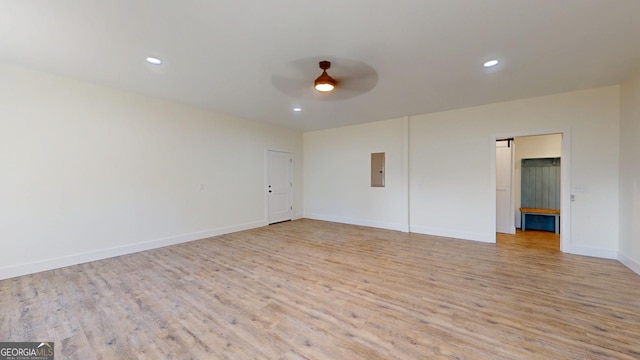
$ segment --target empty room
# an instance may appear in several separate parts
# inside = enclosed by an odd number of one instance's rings
[[[640,0],[523,0],[327,1],[323,2],[261,1],[0,0],[0,359],[639,359],[640,355],[640,25]]]

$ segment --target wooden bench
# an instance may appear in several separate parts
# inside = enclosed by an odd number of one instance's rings
[[[526,215],[535,215],[552,216],[555,218],[554,229],[556,234],[559,234],[559,229],[560,221],[559,223],[560,214],[560,210],[554,209],[525,208],[520,208],[521,216],[521,230],[526,232]]]

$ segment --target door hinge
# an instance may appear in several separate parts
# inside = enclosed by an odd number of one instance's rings
[[[293,210],[293,207],[291,205],[290,210]]]

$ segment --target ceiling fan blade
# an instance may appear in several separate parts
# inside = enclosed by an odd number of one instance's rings
[[[283,93],[292,97],[297,98],[304,97],[308,95],[312,88],[312,83],[310,84],[308,80],[303,78],[294,78],[277,75],[272,75],[272,82],[274,87]]]
[[[355,75],[344,77],[339,79],[339,87],[348,90],[366,92],[372,89],[376,86],[378,81],[378,77],[376,73],[363,73]]]

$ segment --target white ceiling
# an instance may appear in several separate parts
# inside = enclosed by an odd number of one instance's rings
[[[275,0],[0,0],[0,60],[136,92],[179,101],[252,120],[279,124],[298,130],[313,130],[367,122],[619,83],[640,67],[640,0],[327,0],[321,1]],[[311,90],[312,82],[320,73],[316,62],[323,59],[367,64],[377,72],[378,80],[373,89],[361,95],[326,101]],[[285,73],[308,78],[310,93],[294,97],[278,89],[273,79]],[[485,70],[481,63],[494,57],[502,61],[496,68]],[[165,61],[160,67],[147,64],[144,59],[153,55]],[[308,70],[293,68],[304,59],[314,63]],[[302,107],[302,113],[292,112],[294,106]]]

